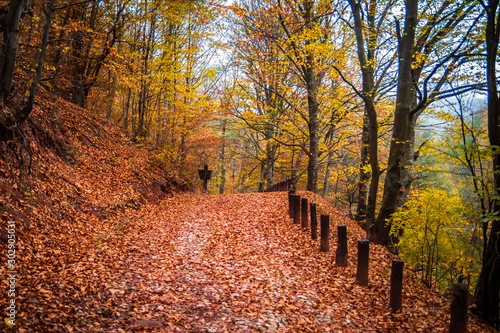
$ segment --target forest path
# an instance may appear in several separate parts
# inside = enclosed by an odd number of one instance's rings
[[[303,255],[290,245],[293,241],[290,231],[292,227],[285,213],[285,193],[208,196],[188,198],[184,204],[167,207],[152,229],[139,237],[135,243],[140,249],[149,249],[139,263],[135,257],[131,262],[138,272],[143,272],[142,278],[134,279],[151,299],[145,303],[144,314],[170,324],[170,329],[203,332],[244,331],[277,331],[286,327],[290,329],[296,325],[307,327],[320,327],[322,322],[330,322],[334,311],[334,300],[338,295],[328,295],[329,307],[318,307],[319,291],[309,278],[314,275],[305,262],[294,260]],[[169,314],[166,321],[164,310]]]
[[[323,331],[348,325],[353,321],[347,310],[352,306],[342,301],[342,288],[333,284],[329,286],[330,292],[324,293],[322,289],[328,286],[320,281],[332,272],[327,269],[332,265],[332,254],[318,253],[318,241],[310,240],[309,233],[303,232],[288,219],[286,193],[277,193],[207,196],[182,196],[164,202],[154,220],[148,222],[150,230],[133,236],[126,242],[133,245],[118,274],[126,280],[115,279],[106,286],[116,299],[112,303],[134,311],[134,315],[121,315],[132,327],[136,319],[158,320],[164,324],[163,330],[202,332],[267,331],[271,332],[289,330]],[[339,313],[339,308],[345,308],[345,313]],[[107,321],[112,326],[118,324]],[[134,303],[133,309],[127,306]]]
[[[355,284],[357,243],[363,232],[352,222],[339,215],[331,215],[330,253],[319,253],[319,241],[310,239],[310,231],[303,231],[288,218],[287,192],[230,195],[180,195],[163,201],[158,205],[150,205],[138,211],[141,216],[113,237],[95,253],[88,268],[100,281],[100,287],[89,287],[100,291],[87,298],[76,311],[87,331],[98,331],[127,332],[131,330],[167,332],[424,332],[446,331],[449,309],[445,301],[405,274],[404,312],[391,313],[388,308],[388,302],[391,255],[379,246],[371,246],[370,282],[366,288]],[[348,224],[349,266],[345,268],[335,267],[336,229],[335,224],[338,220]],[[326,203],[321,203],[317,209],[325,209]]]

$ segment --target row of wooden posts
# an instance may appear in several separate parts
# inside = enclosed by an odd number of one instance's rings
[[[276,192],[287,191],[295,188],[296,186],[296,181],[294,177],[290,178],[288,178],[285,180],[281,182],[277,183],[272,186],[267,188],[264,192]]]
[[[289,208],[289,215],[295,225],[300,223],[303,230],[308,229],[308,209],[310,212],[310,222],[311,238],[317,240],[317,222],[316,203],[310,203],[308,206],[308,199],[295,194],[295,190],[291,189],[288,194]],[[453,285],[453,293],[451,305],[451,316],[449,330],[450,333],[465,333],[467,330],[467,312],[468,308],[467,299],[467,285],[462,283]],[[392,264],[390,283],[390,307],[392,311],[396,311],[401,310],[402,306],[403,271],[404,263],[401,259],[393,259]],[[356,279],[356,283],[362,286],[368,286],[369,266],[369,239],[358,240],[358,255]],[[347,225],[337,225],[338,239],[335,259],[336,258],[336,266],[346,267],[348,264]],[[322,252],[329,252],[329,240],[330,224],[328,215],[320,215],[320,246],[319,250]]]

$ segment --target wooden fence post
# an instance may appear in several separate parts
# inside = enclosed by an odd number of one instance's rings
[[[402,295],[403,277],[403,273],[404,261],[397,259],[392,260],[391,278],[390,301],[390,306],[393,311],[399,311],[402,307]]]
[[[302,198],[301,207],[301,225],[303,229],[306,229],[308,226],[308,199],[306,198]]]
[[[347,260],[348,256],[347,237],[347,229],[346,225],[338,225],[338,243],[336,253],[336,264],[337,266],[346,267],[348,266],[348,262]]]
[[[289,206],[289,217],[292,218],[293,218],[293,195],[295,194],[295,190],[289,190],[288,196]]]
[[[358,253],[357,272],[356,281],[359,285],[366,286],[368,285],[369,260],[369,239],[363,239],[358,241]]]
[[[294,198],[294,215],[293,222],[294,224],[298,224],[300,221],[300,210],[301,198],[299,195],[295,195]]]
[[[461,283],[457,283],[453,285],[453,292],[450,310],[451,314],[449,330],[450,333],[466,333],[467,329],[468,295],[468,288],[466,284]]]
[[[311,223],[311,238],[314,240],[318,239],[317,238],[317,218],[316,207],[316,203],[311,203],[310,205]]]
[[[320,220],[321,225],[321,229],[320,234],[321,232],[320,248],[320,252],[329,252],[329,216],[327,215],[321,215]]]

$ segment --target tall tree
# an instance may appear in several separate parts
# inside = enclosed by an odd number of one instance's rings
[[[388,1],[383,7],[379,14],[378,9],[379,4],[375,0],[371,0],[366,6],[366,13],[363,12],[361,3],[354,0],[349,0],[354,22],[354,30],[356,39],[358,60],[362,76],[362,91],[358,93],[364,102],[365,112],[362,131],[362,141],[359,189],[358,215],[366,218],[366,227],[369,228],[374,222],[376,211],[376,203],[380,173],[378,158],[378,142],[379,138],[376,102],[380,87],[388,70],[392,65],[395,57],[390,57],[387,61],[380,63],[381,59],[377,59],[377,48],[381,47],[382,32],[387,16],[395,1]],[[366,198],[364,189],[370,176],[366,170],[366,160],[369,161],[371,177],[368,199],[368,203],[365,207]],[[375,77],[378,69],[380,77]]]
[[[8,96],[11,90],[16,58],[18,42],[19,26],[22,12],[24,5],[23,0],[13,0],[0,9],[0,24],[3,33],[2,50],[0,57],[0,101],[4,102]]]
[[[30,114],[33,108],[36,91],[38,85],[41,79],[46,56],[49,37],[49,35],[52,23],[52,17],[54,12],[54,8],[55,0],[50,0],[46,6],[44,6],[45,18],[45,23],[43,35],[42,40],[42,44],[40,48],[41,51],[39,57],[35,77],[31,85],[30,91],[27,103],[22,109],[18,116],[17,115],[18,120],[22,122],[26,120]]]
[[[400,186],[401,173],[401,169],[404,164],[403,159],[406,147],[408,120],[408,116],[410,112],[411,96],[414,90],[414,86],[411,76],[411,69],[414,43],[418,17],[418,0],[407,0],[405,7],[405,16],[404,29],[399,42],[398,52],[399,64],[397,94],[394,123],[393,134],[390,147],[390,152],[382,204],[379,215],[373,230],[375,236],[375,240],[379,243],[386,244],[390,229],[385,220],[395,211],[396,201]]]
[[[305,37],[302,48],[295,42],[290,25],[301,26],[310,33],[317,29],[319,20],[317,5],[314,1],[306,1],[296,4],[299,15],[295,16],[295,21],[285,14],[290,8],[278,0],[278,12],[279,22],[289,41],[292,51],[288,55],[293,61],[301,75],[307,91],[308,119],[309,136],[308,167],[307,190],[317,193],[318,187],[319,154],[319,132],[320,126],[318,92],[319,88],[326,73],[321,69],[320,63],[324,60],[314,50],[313,45],[322,40],[323,44],[327,42],[328,36],[326,35],[311,38]]]
[[[289,105],[297,114],[297,119],[306,123],[305,131],[301,126],[295,126],[298,130],[307,134],[308,145],[300,145],[301,149],[308,158],[307,177],[307,189],[314,192],[318,191],[318,177],[320,162],[320,157],[325,150],[320,150],[321,140],[321,125],[326,110],[321,109],[322,94],[329,68],[329,64],[333,61],[335,50],[331,38],[332,32],[331,21],[332,3],[327,1],[293,1],[259,1],[257,8],[267,20],[257,20],[252,28],[255,38],[268,41],[274,44],[274,48],[285,59],[280,61],[279,71],[289,71],[293,82],[288,89],[302,90],[302,99]],[[250,15],[248,10],[238,10],[244,13],[239,16]],[[292,145],[300,144],[296,142]]]
[[[458,89],[446,90],[442,89],[447,80],[451,80],[459,68],[470,60],[471,55],[476,54],[478,49],[477,28],[482,14],[476,11],[477,2],[457,2],[445,0],[440,3],[429,1],[410,0],[405,2],[404,28],[401,34],[398,20],[396,24],[398,39],[398,77],[394,124],[381,208],[370,234],[378,244],[389,244],[389,228],[387,221],[402,202],[401,197],[409,188],[413,179],[412,168],[416,154],[414,153],[415,129],[419,116],[434,101],[477,88],[481,83],[465,84]],[[421,5],[421,13],[419,17],[419,5]]]
[[[498,90],[497,67],[498,50],[500,38],[500,13],[499,0],[492,0],[488,1],[480,1],[486,13],[487,19],[485,35],[486,39],[486,65],[488,112],[488,132],[490,143],[497,150],[493,160],[494,186],[495,199],[493,210],[492,223],[485,251],[483,254],[483,263],[479,279],[475,293],[475,302],[482,317],[498,329],[500,325],[499,313],[500,293],[500,211],[500,155],[497,148],[500,147],[500,98]]]

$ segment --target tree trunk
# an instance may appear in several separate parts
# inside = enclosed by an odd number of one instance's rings
[[[405,204],[408,200],[410,190],[413,182],[415,178],[415,173],[414,168],[417,157],[415,147],[415,132],[417,120],[417,117],[410,117],[408,123],[407,134],[407,138],[405,150],[406,152],[404,156],[403,166],[401,169],[401,189],[400,189],[396,205],[398,208]],[[412,105],[411,109],[415,108]]]
[[[19,31],[19,26],[21,15],[23,8],[23,0],[13,0],[4,8],[6,11],[6,21],[2,22],[4,31],[3,37],[2,52],[0,58],[0,102],[4,102],[7,98],[11,90],[17,50],[17,43]]]
[[[74,40],[75,38],[75,60],[77,63],[75,74],[76,80],[76,91],[73,97],[73,102],[81,107],[85,106],[86,97],[84,96],[88,95],[88,83],[86,82],[88,78],[87,74],[91,65],[91,53],[93,38],[88,38],[89,40],[86,44],[85,50],[83,50],[84,36],[85,32],[76,30]],[[95,31],[95,23],[97,16],[98,4],[98,0],[92,0],[91,14],[88,23],[82,22],[85,26],[88,26],[89,31]],[[85,15],[87,4],[83,2],[79,20],[83,21],[85,19]]]
[[[302,158],[303,158],[305,153],[303,149],[300,149],[297,154],[296,161],[295,159],[295,164],[292,170],[292,176],[290,177],[294,178],[298,183],[298,172],[301,164]]]
[[[129,124],[129,114],[131,97],[132,93],[132,89],[130,87],[128,88],[127,89],[127,95],[125,105],[124,117],[124,121],[123,126],[125,130],[125,132],[128,136],[129,130],[128,132]]]
[[[152,44],[154,36],[155,22],[156,21],[152,20],[150,28],[147,39],[144,35],[144,40],[146,41],[144,57],[143,62],[143,69],[142,74],[140,95],[139,102],[139,120],[137,132],[135,134],[135,138],[141,137],[145,137],[145,121],[146,107],[148,87],[146,80],[149,73],[149,59],[152,52]]]
[[[273,139],[269,139],[266,144],[266,184],[268,189],[274,185],[274,172],[275,168],[274,161],[276,150],[277,145],[271,140]]]
[[[37,87],[41,79],[42,74],[45,61],[48,43],[50,29],[52,24],[53,9],[55,0],[51,0],[49,4],[48,8],[45,8],[46,22],[45,22],[43,38],[42,39],[41,52],[39,57],[38,64],[35,77],[32,83],[29,96],[27,103],[23,108],[16,118],[21,122],[24,122],[32,111]]]
[[[486,250],[483,254],[483,263],[480,275],[475,292],[475,301],[478,311],[485,320],[496,328],[500,327],[499,313],[500,291],[500,257],[499,253],[500,245],[500,221],[498,215],[492,218],[492,226],[489,238],[487,241]],[[500,100],[497,89],[496,70],[496,60],[498,49],[500,30],[500,13],[497,13],[499,6],[499,0],[490,0],[486,9],[487,15],[486,38],[487,60],[488,115],[488,131],[490,144],[496,147],[500,146]],[[494,181],[494,194],[498,198],[500,191],[500,156],[497,152],[493,159]],[[500,210],[500,199],[495,199],[493,209],[493,213],[498,213]]]
[[[378,126],[376,110],[372,99],[370,98],[365,99],[365,105],[369,119],[369,144],[368,148],[369,154],[369,160],[371,168],[371,179],[368,196],[366,219],[366,230],[368,230],[373,224],[375,218],[377,197],[380,175],[380,170],[378,160]]]
[[[441,62],[437,66],[443,68],[445,73],[443,77],[443,72],[436,72],[429,77],[425,77],[430,71],[425,69],[428,63],[425,59],[435,50],[439,47],[438,44],[441,40],[446,40],[448,35],[453,35],[456,30],[456,26],[467,16],[474,12],[482,15],[479,10],[474,9],[479,3],[474,1],[461,1],[451,17],[445,10],[454,2],[450,1],[445,1],[440,4],[439,9],[429,16],[427,23],[419,28],[418,38],[413,44],[413,61],[411,74],[414,86],[423,87],[424,90],[420,96],[415,93],[411,94],[410,110],[405,146],[406,144],[406,152],[403,158],[400,181],[401,187],[397,198],[396,207],[400,207],[408,200],[408,196],[412,183],[415,179],[414,168],[415,163],[418,157],[418,152],[415,145],[415,130],[419,116],[425,110],[428,105],[434,101],[442,86],[451,80],[449,76],[458,63],[460,58],[458,50],[448,49],[448,53],[441,53],[440,59],[456,59],[451,62]],[[429,90],[426,83],[433,78],[438,83]],[[462,53],[471,55],[472,50],[469,45]],[[476,37],[472,37],[468,34],[464,34],[461,38],[470,40]],[[420,80],[427,82],[421,84]],[[465,31],[460,31],[460,33],[465,33]]]
[[[135,134],[136,139],[140,137],[145,137],[145,122],[146,104],[147,88],[146,84],[143,78],[143,81],[141,85],[141,89],[139,94],[138,109],[138,125],[137,130]]]
[[[307,190],[317,194],[318,186],[319,152],[319,104],[317,99],[319,83],[322,81],[315,71],[315,61],[313,53],[309,50],[305,59],[306,61],[304,72],[305,82],[307,86],[308,102],[308,108],[309,112],[308,119],[310,145],[309,152]],[[309,28],[312,28],[312,24],[311,20],[313,16],[313,1],[304,2],[304,17]],[[310,42],[306,41],[307,46]]]
[[[258,192],[263,192],[266,190],[265,185],[266,166],[266,163],[263,161],[261,161],[261,166],[260,179],[258,188]]]
[[[106,116],[106,120],[110,120],[113,112],[113,108],[116,95],[116,78],[110,70],[108,73],[108,99],[107,97],[108,103],[108,108]]]
[[[354,28],[356,37],[357,47],[357,53],[362,74],[363,85],[362,96],[365,107],[365,113],[366,115],[363,126],[363,131],[368,125],[368,138],[363,138],[363,145],[368,139],[368,157],[371,169],[371,179],[366,210],[366,230],[370,228],[375,218],[378,187],[379,183],[380,171],[378,160],[378,122],[374,99],[376,94],[374,75],[374,60],[375,52],[374,48],[377,43],[377,35],[375,31],[375,20],[374,15],[376,2],[371,3],[368,17],[369,35],[367,38],[367,45],[365,48],[365,38],[363,34],[363,26],[361,14],[361,4],[357,3],[353,0],[348,0],[353,13],[355,24]]]
[[[301,49],[293,39],[293,37],[282,14],[278,13],[280,23],[284,33],[288,36],[288,41],[295,52],[296,62],[296,67],[301,73],[301,79],[305,84],[305,88],[307,92],[308,116],[309,141],[308,162],[307,172],[308,174],[306,190],[317,193],[318,187],[319,152],[319,115],[318,90],[325,74],[322,71],[316,72],[316,64],[322,60],[317,58],[317,54],[311,46],[313,41],[306,37]],[[318,18],[314,16],[314,11],[315,1],[303,1],[300,3],[296,3],[298,9],[302,20],[302,27],[312,32],[318,23]],[[278,6],[282,6],[281,1],[278,1]],[[325,34],[324,38],[325,40],[329,37]]]
[[[322,192],[322,197],[325,198],[326,198],[327,194],[328,194],[329,186],[330,168],[333,162],[332,155],[333,157],[333,151],[330,151],[328,154],[328,158],[325,173],[324,182]]]
[[[365,108],[365,113],[363,121],[361,149],[360,164],[359,172],[358,193],[358,203],[356,217],[355,217],[358,222],[365,221],[366,218],[367,208],[368,184],[371,177],[371,173],[365,169],[369,164],[368,154],[369,140],[369,123]]]
[[[393,132],[391,143],[383,197],[379,214],[370,232],[371,237],[379,244],[388,245],[390,228],[387,221],[396,210],[397,206],[397,200],[401,186],[401,170],[404,166],[406,149],[406,145],[408,138],[408,125],[411,108],[412,96],[415,92],[412,80],[411,68],[417,20],[418,16],[418,0],[407,0],[404,31],[399,43],[399,58],[398,85]]]
[[[221,169],[221,181],[219,189],[219,194],[223,194],[225,189],[226,174],[225,159],[225,145],[226,141],[225,138],[226,130],[226,126],[227,120],[223,118],[222,135],[222,144],[220,157]]]
[[[339,178],[340,178],[338,174],[337,174],[334,190],[334,197],[335,195],[334,205],[337,209],[338,207],[338,199],[339,195],[338,194],[338,190]]]
[[[179,146],[177,160],[177,168],[182,171],[184,170],[184,166],[186,154],[186,134],[185,130],[186,128],[187,118],[184,114],[183,119],[181,133],[180,145]]]
[[[316,100],[316,93],[315,88],[311,88],[314,92],[309,92],[310,96],[308,97],[309,109],[309,133],[310,141],[309,154],[308,171],[307,190],[317,194],[318,182],[319,154],[319,129],[318,108],[318,104]]]

